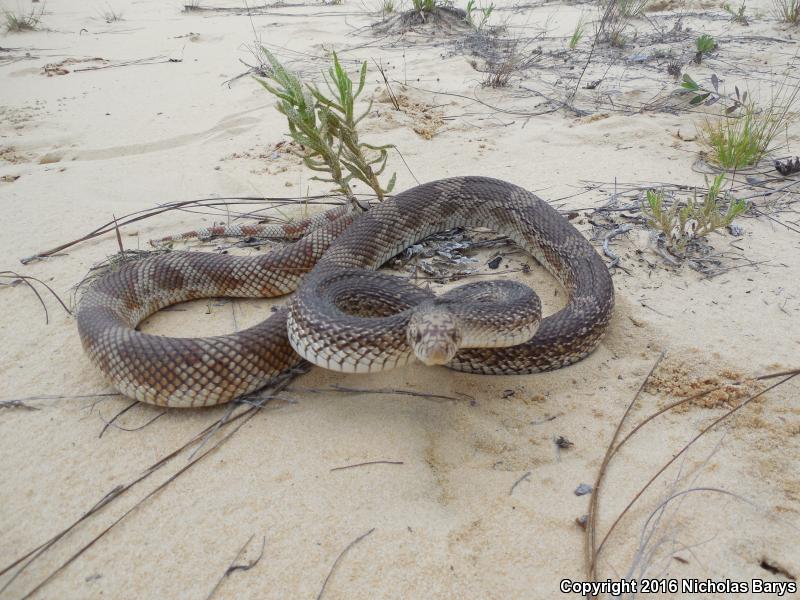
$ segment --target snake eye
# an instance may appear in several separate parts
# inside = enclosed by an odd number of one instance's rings
[[[420,343],[422,339],[422,333],[419,331],[418,331],[415,336],[415,343]]]

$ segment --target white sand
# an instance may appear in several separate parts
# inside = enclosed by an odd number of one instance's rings
[[[583,580],[583,531],[574,520],[587,512],[588,497],[572,493],[580,483],[592,483],[619,418],[662,350],[668,354],[632,417],[634,423],[710,378],[745,377],[798,366],[800,287],[797,233],[763,217],[743,219],[744,237],[712,234],[713,247],[759,262],[708,280],[688,267],[668,268],[639,230],[613,244],[630,274],[616,270],[617,309],[607,338],[592,356],[570,369],[534,376],[482,377],[417,366],[371,376],[349,376],[312,369],[214,452],[155,494],[41,588],[36,598],[206,598],[245,542],[253,538],[238,564],[263,557],[250,571],[235,571],[218,587],[213,598],[315,598],[340,552],[361,535],[372,531],[344,555],[325,586],[324,598],[556,598],[561,578]],[[378,20],[361,5],[282,7],[257,16],[181,12],[180,2],[110,0],[124,20],[107,24],[100,16],[106,4],[48,0],[40,31],[0,35],[0,177],[17,180],[0,182],[2,267],[44,280],[65,298],[92,266],[118,250],[113,234],[68,249],[63,255],[21,266],[17,260],[82,235],[105,221],[164,202],[219,196],[295,196],[325,191],[294,158],[267,159],[286,128],[269,95],[249,77],[223,84],[244,71],[253,30],[291,66],[314,78],[324,64],[309,59],[335,47],[345,59],[381,59],[390,77],[432,92],[406,89],[407,113],[396,114],[381,98],[382,87],[372,61],[366,94],[379,100],[364,127],[371,141],[396,143],[419,182],[468,173],[501,177],[554,200],[581,191],[584,181],[704,183],[693,167],[699,147],[693,138],[698,114],[613,110],[667,98],[674,85],[664,71],[621,61],[595,91],[581,90],[578,103],[596,116],[579,118],[565,110],[530,118],[516,113],[546,108],[516,85],[552,92],[553,68],[533,69],[508,90],[481,89],[481,76],[445,37],[410,36],[393,47],[360,29]],[[26,402],[41,410],[0,409],[0,568],[62,531],[117,486],[132,480],[226,413],[226,408],[168,412],[143,430],[102,428],[129,400],[93,396],[114,392],[83,356],[74,322],[46,295],[50,324],[30,289],[19,285],[0,288],[0,401],[47,395],[85,398]],[[600,557],[599,576],[617,579],[630,570],[646,518],[670,494],[693,487],[718,487],[741,497],[698,491],[672,502],[652,541],[663,542],[641,568],[647,576],[784,580],[799,576],[800,418],[795,381],[766,395],[697,443],[678,466],[661,477],[621,523]],[[724,39],[717,59],[686,67],[700,82],[715,68],[729,90],[736,84],[768,96],[770,75],[794,57],[798,30],[776,23],[762,1],[759,18],[745,29],[711,9],[703,20],[687,14],[683,25]],[[601,501],[601,535],[651,474],[727,407],[717,400],[660,417],[633,439],[612,465]],[[62,563],[188,462],[186,452],[76,527],[0,593],[1,598],[22,598]],[[270,302],[211,302],[152,317],[145,330],[172,335],[226,333],[265,318]],[[543,48],[561,49],[581,12],[594,19],[592,6],[554,4],[521,12],[497,11],[492,18],[548,29]],[[210,223],[208,214],[170,212],[121,231],[125,248],[145,248],[148,239]],[[395,389],[473,398],[456,401],[387,394],[308,393],[298,389],[332,387]],[[549,313],[558,307],[557,285],[536,265],[531,274],[517,277],[537,287]],[[606,203],[611,186],[568,199],[563,208],[589,208]],[[118,419],[118,426],[136,428],[161,412],[141,404]],[[604,49],[586,72],[584,83],[604,77],[611,54]],[[798,152],[798,127],[794,124],[776,154]],[[415,185],[414,178],[394,155],[399,190]],[[69,73],[47,77],[42,67],[69,59],[90,61],[62,65]],[[145,59],[156,63],[83,71],[74,69]],[[582,39],[576,73],[585,63],[592,35]],[[370,461],[402,461],[330,471],[337,467]],[[566,435],[575,447],[558,451],[553,440]],[[28,9],[29,3],[1,0],[0,7]],[[672,43],[689,59],[692,41]],[[474,96],[510,112],[499,112],[469,99]],[[585,211],[574,222],[588,234]],[[652,34],[651,25],[639,19],[639,32]],[[636,55],[635,42],[619,56]],[[783,572],[766,571],[762,560]]]

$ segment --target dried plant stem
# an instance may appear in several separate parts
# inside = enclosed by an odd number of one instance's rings
[[[349,550],[365,538],[375,531],[374,527],[351,542],[343,549],[334,562],[328,574],[325,579],[321,588],[315,600],[320,600],[323,596],[327,585],[334,572],[344,556]]]
[[[655,369],[663,357],[663,352],[643,382],[620,420],[611,442],[608,447],[596,481],[590,504],[586,530],[586,570],[588,578],[593,581],[597,581],[597,559],[612,533],[620,522],[651,484],[696,442],[701,437],[754,400],[783,384],[800,374],[800,368],[765,375],[753,378],[758,381],[783,377],[780,381],[749,397],[703,428],[651,477],[640,489],[612,523],[598,546],[596,542],[596,526],[599,501],[600,485],[605,476],[610,460],[625,443],[645,425],[657,417],[674,408],[697,399],[723,387],[719,386],[672,403],[646,418],[634,428],[617,444],[616,442],[623,424]]]
[[[159,460],[130,482],[117,486],[74,522],[44,543],[28,552],[0,570],[0,577],[19,566],[16,572],[0,589],[0,593],[6,590],[16,578],[49,549],[84,521],[121,496],[137,484],[145,480],[189,447],[203,440],[210,433],[238,422],[237,426],[210,448],[189,462],[148,494],[75,553],[25,595],[21,600],[26,600],[47,584],[58,574],[119,523],[137,509],[140,505],[163,489],[174,480],[224,444],[274,396],[269,395],[259,404],[252,404],[237,414],[228,418],[221,424],[215,422],[194,435],[191,439],[175,450]],[[271,394],[284,389],[292,380],[293,372],[278,380],[270,389]]]

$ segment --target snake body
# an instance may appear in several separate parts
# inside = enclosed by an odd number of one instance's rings
[[[531,193],[508,182],[482,177],[457,177],[424,184],[405,191],[358,216],[343,210],[298,242],[261,256],[241,257],[195,252],[173,252],[129,264],[95,282],[81,297],[77,315],[80,338],[91,361],[124,394],[144,402],[172,406],[217,405],[262,387],[269,379],[299,364],[301,357],[335,370],[372,371],[403,364],[411,359],[410,341],[396,326],[407,327],[414,318],[415,302],[436,310],[450,300],[435,300],[424,289],[396,291],[373,270],[408,246],[432,234],[458,226],[488,227],[508,236],[545,266],[568,292],[567,306],[542,320],[532,339],[509,346],[510,335],[494,335],[504,347],[459,349],[447,366],[456,370],[490,374],[530,373],[563,367],[584,358],[597,346],[610,320],[614,302],[613,283],[605,264],[586,239],[548,204]],[[165,306],[202,297],[259,297],[285,294],[300,286],[288,308],[280,309],[258,325],[230,335],[199,338],[172,338],[147,334],[134,330],[143,319]],[[490,292],[474,289],[460,294],[467,299],[491,304],[499,296],[510,296],[508,320],[524,319],[515,291]]]

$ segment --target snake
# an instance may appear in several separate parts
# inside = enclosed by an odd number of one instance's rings
[[[260,255],[242,256],[193,251],[172,251],[125,264],[91,283],[79,299],[76,317],[81,344],[91,363],[124,395],[146,403],[174,407],[195,407],[221,404],[253,392],[306,361],[335,371],[369,373],[406,365],[416,360],[464,372],[495,375],[536,373],[561,368],[584,359],[598,346],[610,323],[614,305],[614,287],[609,269],[589,241],[559,212],[532,192],[509,182],[486,177],[461,176],[424,183],[397,194],[366,210],[343,206],[308,221],[309,232],[296,241]],[[538,296],[525,285],[509,281],[479,282],[460,286],[441,295],[376,270],[394,256],[425,237],[458,227],[488,228],[508,237],[547,269],[567,292],[566,306],[542,319]],[[138,331],[139,323],[162,308],[192,299],[215,297],[276,297],[295,291],[288,303],[254,326],[226,335],[202,337],[168,337]]]

